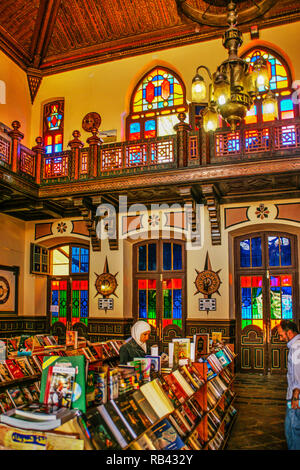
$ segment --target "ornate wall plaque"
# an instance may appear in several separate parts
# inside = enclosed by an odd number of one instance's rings
[[[87,132],[91,132],[92,130],[92,128],[99,128],[101,123],[101,117],[98,113],[94,112],[89,112],[83,119],[82,124],[82,128]]]
[[[117,282],[116,277],[118,273],[114,275],[110,273],[109,272],[107,257],[106,259],[103,273],[99,275],[95,273],[97,277],[95,282],[95,286],[97,291],[95,297],[100,294],[101,295],[105,298],[109,297],[110,295],[114,295],[118,297],[115,293],[115,291],[118,285]]]

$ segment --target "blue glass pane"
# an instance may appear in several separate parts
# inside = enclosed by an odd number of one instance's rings
[[[280,104],[281,108],[281,111],[291,111],[295,108],[293,108],[293,103],[291,99],[286,99],[282,100]]]
[[[140,123],[136,122],[131,124],[130,125],[130,133],[135,133],[140,132]]]
[[[291,246],[290,239],[288,238],[282,237],[280,238],[281,250],[281,266],[289,266],[292,264],[291,259]]]
[[[148,269],[149,271],[153,271],[156,270],[156,244],[149,244],[148,247]]]
[[[181,289],[174,289],[173,292],[173,318],[180,319],[182,318],[182,293]]]
[[[86,273],[89,271],[89,250],[87,249],[81,248],[81,272]]]
[[[293,318],[292,307],[292,287],[288,286],[283,286],[282,289],[281,302],[282,300],[282,318],[285,319],[291,319]]]
[[[182,246],[174,243],[173,246],[173,269],[176,270],[181,270],[182,268]]]
[[[147,314],[146,297],[146,290],[139,290],[139,318],[145,319],[147,318]]]
[[[81,310],[80,308],[81,317],[87,317],[88,315],[88,291],[84,290],[85,291],[81,291]]]
[[[252,306],[251,297],[251,288],[242,288],[242,318],[245,319],[252,319],[252,311],[251,304]]]
[[[52,152],[52,145],[48,145],[50,146],[46,146],[45,149],[46,154],[51,154]]]
[[[252,261],[252,267],[258,267],[262,266],[262,254],[261,243],[261,239],[260,237],[256,237],[251,239],[251,243]]]
[[[240,242],[240,267],[250,267],[250,240],[248,239],[246,239]]]
[[[79,273],[79,265],[80,257],[79,259],[80,252],[80,248],[78,247],[72,247],[72,267],[71,269],[72,273]]]
[[[154,120],[149,120],[145,122],[145,131],[155,130],[156,126],[156,121]]]
[[[163,243],[163,270],[171,270],[172,268],[172,260],[171,247],[171,243]]]
[[[55,152],[61,152],[62,150],[62,144],[55,144],[54,151]]]
[[[279,238],[277,237],[268,236],[269,259],[269,266],[280,266],[279,257]]]
[[[138,267],[139,271],[146,271],[147,265],[146,267],[147,251],[147,246],[145,245],[141,245],[143,246],[139,246],[138,255]]]

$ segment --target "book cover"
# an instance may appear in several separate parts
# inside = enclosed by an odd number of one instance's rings
[[[154,445],[149,435],[146,434],[148,433],[145,433],[141,436],[135,441],[129,445],[129,449],[132,450],[157,450]]]
[[[114,399],[118,398],[119,394],[119,377],[118,370],[116,369],[109,369],[108,376],[108,391],[109,399]]]
[[[179,419],[178,415],[169,414],[168,418],[170,422],[173,426],[178,434],[182,437],[184,437],[185,436],[187,432],[187,428],[184,426],[183,422]]]
[[[33,375],[32,372],[32,370],[29,365],[26,359],[28,359],[25,357],[19,357],[14,361],[17,363],[24,375],[25,376],[29,376]]]
[[[142,385],[140,389],[141,391],[154,409],[156,413],[160,418],[173,411],[174,407],[170,399],[166,395],[160,382],[158,378],[146,383]]]
[[[197,376],[195,377],[194,373],[190,366],[186,365],[184,366],[182,366],[179,368],[180,372],[188,382],[193,389],[195,391],[199,389],[202,386],[203,382],[199,380]]]
[[[188,395],[181,385],[172,373],[165,376],[164,377],[165,382],[169,385],[169,386],[180,403],[184,403],[188,397]]]
[[[178,368],[177,370],[173,371],[171,375],[173,375],[178,382],[182,387],[187,395],[190,396],[194,393],[196,389],[194,386],[192,387],[188,380],[190,379],[188,378],[186,379],[182,374]]]
[[[218,332],[214,331],[215,332],[211,332],[211,337],[213,345],[214,344],[220,342],[221,344],[222,340],[222,332]]]
[[[17,408],[27,403],[27,402],[19,386],[14,386],[16,387],[9,387],[7,391],[11,400],[13,403],[15,408]]]
[[[72,401],[73,395],[73,391],[76,374],[76,369],[72,367],[67,367],[57,364],[48,368],[48,374],[46,388],[45,387],[44,403],[49,404],[56,405],[62,407],[71,408]]]
[[[0,402],[5,412],[11,409],[15,406],[8,393],[6,392],[8,391],[4,391],[0,393]]]
[[[160,376],[160,379],[164,392],[166,395],[170,400],[174,408],[178,407],[180,404],[180,402],[170,385],[165,381],[165,376]]]
[[[137,405],[141,410],[147,417],[152,425],[154,423],[160,419],[151,405],[140,390],[136,390],[132,393],[132,397]]]
[[[101,415],[107,424],[117,440],[119,444],[122,448],[126,447],[133,439],[127,427],[123,422],[119,415],[116,411],[112,404],[108,402],[108,403],[101,405],[97,407]]]
[[[197,333],[193,336],[193,340],[195,345],[195,361],[197,361],[201,355],[204,355],[209,354],[209,333]]]
[[[9,427],[5,425],[0,425],[0,444],[13,450],[46,450],[46,435],[42,432],[38,432],[21,430],[17,428]]]
[[[46,419],[48,420],[43,420],[39,419],[35,416],[30,417],[20,414],[18,409],[12,409],[4,414],[0,415],[0,421],[1,423],[20,428],[21,429],[25,429],[40,430],[44,431],[56,429],[58,427],[63,423],[62,417],[57,417],[52,420]],[[65,420],[71,418],[71,414],[65,418]]]
[[[75,349],[77,349],[78,345],[78,331],[68,330],[66,332],[66,343],[65,341],[66,347],[71,347]]]
[[[147,357],[143,358],[134,358],[133,361],[140,361],[141,363],[141,369],[142,377],[143,381],[150,381],[151,362],[151,359]]]
[[[46,387],[48,372],[49,367],[52,367],[59,364],[59,366],[64,367],[74,367],[76,370],[76,374],[73,393],[72,404],[72,408],[80,409],[82,412],[86,412],[86,400],[85,391],[86,387],[85,372],[85,357],[81,355],[79,356],[64,357],[56,356],[45,356],[43,362],[42,368],[41,385],[40,402],[44,402],[45,389]]]
[[[25,376],[22,370],[15,360],[9,359],[7,359],[5,363],[9,371],[11,376],[15,379],[23,378]]]
[[[141,410],[137,405],[132,397],[128,396],[114,401],[115,405],[116,405],[120,412],[133,430],[136,436],[135,438],[144,432],[148,428],[149,428],[152,424],[148,418]]]
[[[90,441],[94,450],[117,450],[121,449],[121,447],[111,431],[107,424],[102,417],[97,408],[93,408],[77,418],[79,424],[82,429],[83,433],[86,435],[86,439]]]
[[[132,426],[132,424],[137,425],[137,422],[133,413],[130,408],[132,408],[128,404],[128,402],[123,399],[122,401],[117,404],[119,405],[117,405],[115,400],[112,400],[108,403],[111,404],[121,419],[121,420],[126,427],[129,432],[131,436],[130,440],[135,439],[136,439],[138,435],[135,430]],[[120,407],[122,407],[122,412]]]
[[[224,351],[225,350],[220,350],[215,353],[216,356],[219,360],[222,366],[222,367],[226,367],[227,365],[231,363],[231,360]]]
[[[28,387],[23,385],[20,385],[21,390],[23,394],[24,395],[26,400],[28,403],[32,403],[33,401],[33,397]]]
[[[189,363],[190,359],[190,339],[188,338],[181,338],[179,339],[173,339],[172,342],[174,343],[173,360],[173,367],[175,367],[179,365],[184,365]]]
[[[95,378],[95,371],[89,369],[87,374],[86,385],[86,396],[87,408],[92,406],[95,402],[95,384],[94,386]]]
[[[94,376],[95,398],[95,403],[98,404],[105,404],[107,401],[107,390],[108,384],[107,386],[108,369],[104,369],[95,372]]]
[[[13,377],[10,373],[8,368],[7,367],[5,363],[0,363],[0,374],[2,378],[2,381],[7,382],[5,381],[10,381],[14,378]]]
[[[160,356],[146,355],[146,358],[150,358],[151,360],[150,368],[150,372],[154,372],[159,373],[161,372],[161,358]]]
[[[157,450],[180,450],[185,445],[181,438],[178,434],[175,429],[171,424],[169,420],[165,418],[165,419],[161,420],[158,424],[154,425],[151,430],[151,435],[154,445]]]

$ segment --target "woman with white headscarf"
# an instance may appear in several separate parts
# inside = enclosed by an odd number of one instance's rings
[[[146,343],[148,340],[150,335],[151,329],[150,325],[145,321],[142,320],[135,323],[131,329],[131,337],[125,344],[121,346],[120,351],[120,364],[126,364],[134,359],[134,358],[143,357],[147,354],[147,347]]]

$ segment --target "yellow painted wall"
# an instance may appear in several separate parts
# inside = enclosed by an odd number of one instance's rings
[[[24,135],[22,143],[28,147],[32,147],[30,139],[31,113],[32,107],[26,73],[11,60],[0,50],[0,80],[5,81],[6,95],[5,105],[0,103],[0,122],[1,122],[10,127],[13,120],[18,120],[21,124],[20,130]]]
[[[107,63],[95,65],[72,71],[49,76],[43,79],[32,109],[32,123],[31,142],[35,143],[35,139],[42,131],[41,111],[43,103],[58,97],[65,97],[65,120],[64,149],[72,138],[72,132],[76,129],[81,132],[81,139],[85,142],[91,134],[84,132],[81,126],[83,117],[89,112],[98,112],[102,118],[101,130],[117,129],[117,141],[125,139],[122,125],[124,116],[128,109],[130,95],[138,80],[153,66],[159,64],[167,66],[176,71],[182,77],[187,89],[187,99],[190,100],[190,85],[198,65],[203,64],[209,67],[213,72],[226,57],[227,51],[223,48],[221,38],[202,43],[174,48]],[[259,42],[278,48],[278,52],[283,51],[288,55],[293,66],[293,78],[300,78],[300,63],[296,39],[299,35],[299,22],[260,31],[260,37]],[[258,42],[250,41],[250,37],[247,32],[244,36],[243,49]]]

